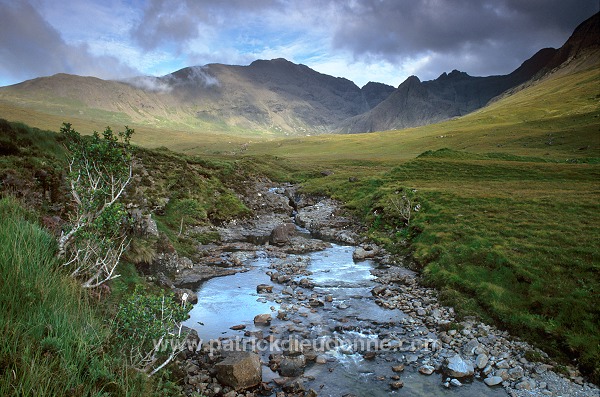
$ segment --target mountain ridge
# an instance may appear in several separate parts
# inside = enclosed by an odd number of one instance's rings
[[[518,91],[520,86],[547,76],[577,58],[585,57],[589,54],[597,54],[593,56],[588,56],[588,62],[580,64],[584,67],[599,63],[600,35],[600,12],[580,24],[560,49],[546,48],[540,50],[509,74],[483,77],[476,77],[454,70],[450,74],[444,73],[434,80],[416,83],[411,76],[390,95],[371,110],[342,122],[337,131],[341,133],[356,133],[408,128],[438,122],[467,114],[482,107],[504,93],[510,94]]]
[[[410,77],[396,88],[380,83],[371,82],[360,88],[349,79],[321,74],[305,65],[293,63],[285,59],[257,60],[246,66],[216,64],[186,67],[161,77],[140,76],[122,81],[117,81],[63,74],[29,80],[10,86],[0,88],[0,101],[66,117],[78,116],[110,123],[129,123],[160,128],[174,128],[195,131],[246,133],[264,133],[274,135],[305,135],[324,133],[359,133],[413,127],[462,116],[480,108],[501,95],[509,95],[549,74],[562,70],[598,65],[600,58],[600,30],[598,26],[598,13],[576,28],[567,42],[559,49],[543,48],[508,75],[478,77],[456,70],[442,74],[434,80],[422,81],[415,76]]]

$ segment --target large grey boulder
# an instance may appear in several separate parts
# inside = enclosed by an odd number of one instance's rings
[[[225,359],[215,365],[217,379],[224,385],[229,386],[237,390],[243,390],[258,385],[262,380],[262,368],[258,354],[251,352],[231,352]]]
[[[283,245],[289,243],[290,239],[296,232],[296,226],[292,223],[284,223],[276,226],[272,231],[269,240],[271,244],[276,245]]]
[[[379,250],[375,247],[368,246],[366,247],[356,247],[353,253],[353,260],[356,261],[362,261],[368,259],[373,258],[377,255],[378,251]]]
[[[443,371],[449,376],[455,378],[460,378],[469,377],[474,375],[474,368],[473,363],[469,360],[464,360],[461,356],[457,354],[448,360],[446,365]]]
[[[281,376],[288,377],[295,377],[299,376],[303,374],[306,363],[306,357],[302,354],[291,356],[284,356],[280,364],[279,368],[279,372]]]

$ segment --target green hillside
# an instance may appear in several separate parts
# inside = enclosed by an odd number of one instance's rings
[[[600,310],[597,305],[600,281],[600,181],[600,68],[549,79],[460,119],[414,129],[348,136],[322,136],[269,142],[250,146],[249,151],[257,156],[274,155],[292,162],[304,180],[304,191],[337,197],[367,224],[369,236],[398,254],[412,253],[413,266],[422,270],[425,282],[438,287],[443,301],[453,305],[463,315],[475,315],[492,322],[546,349],[556,357],[577,361],[597,382],[600,374]],[[413,199],[413,213],[409,227],[398,211],[398,203],[405,194]],[[322,170],[333,171],[332,175],[322,176]]]
[[[266,153],[304,162],[308,158],[320,164],[336,163],[340,160],[365,160],[387,162],[403,161],[414,158],[424,151],[449,148],[477,153],[500,152],[558,160],[574,158],[599,157],[600,151],[600,67],[582,72],[551,78],[496,102],[471,114],[449,121],[411,129],[352,135],[331,135],[272,141],[267,144],[250,145],[249,152],[256,154]]]
[[[203,172],[236,183],[245,183],[238,170],[248,169],[280,180],[302,182],[304,192],[325,194],[338,199],[367,226],[367,235],[422,271],[426,283],[438,287],[443,301],[454,306],[463,316],[474,315],[494,323],[544,348],[556,358],[575,363],[597,383],[600,379],[600,310],[597,305],[600,285],[600,175],[600,68],[570,74],[553,76],[464,117],[420,128],[358,135],[333,135],[273,140],[243,138],[200,132],[170,131],[141,128],[135,138],[137,144],[149,147],[166,146],[191,156],[187,157],[163,151],[139,151],[163,178],[158,188],[168,190],[173,171],[179,180],[210,156],[211,171],[199,171],[197,180],[204,181]],[[61,116],[40,115],[37,111],[1,104],[0,117],[59,127]],[[200,184],[182,187],[179,199],[198,200],[202,205],[215,206],[202,196],[210,197]],[[103,129],[93,122],[74,119],[80,130]],[[410,199],[411,220],[400,214],[404,196]],[[165,228],[182,214],[170,216],[168,207],[166,217],[158,220]],[[242,213],[236,206],[227,215]],[[190,242],[180,241],[178,247],[184,249]],[[225,172],[235,168],[235,178]]]

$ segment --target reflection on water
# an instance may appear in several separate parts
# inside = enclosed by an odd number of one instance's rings
[[[289,320],[301,320],[306,326],[306,335],[316,339],[321,337],[328,338],[376,340],[383,336],[378,333],[403,335],[401,320],[406,317],[400,310],[384,310],[375,303],[370,291],[376,285],[370,272],[374,264],[368,261],[356,263],[352,260],[353,247],[334,245],[329,249],[309,254],[310,264],[307,269],[313,273],[310,278],[315,284],[314,291],[306,290],[306,295],[316,293],[320,296],[331,295],[334,300],[314,312],[299,305],[298,313]],[[456,396],[467,397],[490,396],[507,396],[503,388],[489,388],[478,380],[460,387],[444,388],[441,375],[424,376],[409,366],[400,375],[400,380],[404,382],[404,388],[393,392],[389,385],[396,374],[392,372],[391,367],[403,361],[405,352],[379,352],[375,360],[365,360],[360,352],[355,351],[352,346],[342,344],[323,354],[329,361],[325,364],[309,364],[306,369],[304,381],[306,388],[314,388],[320,396],[338,397],[349,393],[361,397],[406,396]],[[202,284],[197,291],[199,302],[191,312],[191,318],[184,324],[196,329],[203,340],[213,339],[223,336],[241,336],[240,331],[229,330],[232,325],[245,324],[249,330],[255,329],[253,322],[254,315],[273,312],[270,307],[287,309],[288,302],[280,306],[273,302],[267,302],[255,291],[258,284],[273,284],[265,273],[270,263],[267,258],[261,258],[250,263],[254,268],[247,272],[212,279]],[[268,381],[279,376],[264,366],[263,371],[263,380]],[[291,323],[273,319],[273,325],[282,328]],[[274,292],[279,296],[283,286],[274,285]],[[263,331],[267,336],[270,327],[263,327]],[[393,324],[381,328],[378,324]],[[265,354],[262,361],[268,361]],[[341,331],[340,326],[348,327]]]

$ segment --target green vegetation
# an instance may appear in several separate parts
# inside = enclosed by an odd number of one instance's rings
[[[4,396],[57,396],[61,395],[82,396],[128,396],[152,394],[152,385],[139,373],[127,369],[125,362],[117,355],[106,354],[112,351],[111,333],[102,316],[85,291],[65,273],[55,259],[56,243],[55,238],[35,224],[33,215],[22,208],[13,198],[0,199],[0,307],[0,320],[2,335],[0,342],[0,394]]]
[[[67,231],[63,230],[59,239],[59,256],[65,259],[65,264],[75,268],[71,275],[84,279],[83,287],[94,288],[116,277],[114,272],[129,243],[129,239],[124,230],[128,220],[128,215],[121,200],[127,186],[132,179],[133,165],[130,143],[130,139],[134,131],[125,126],[125,131],[114,134],[108,126],[104,131],[101,138],[97,131],[90,137],[83,138],[69,123],[64,123],[61,129],[61,135],[69,154],[67,179],[75,209],[70,215],[71,224]]]
[[[152,262],[160,245],[170,245],[169,236],[173,236],[173,243],[176,247],[197,237],[207,242],[219,237],[213,233],[204,233],[200,236],[177,236],[180,224],[171,229],[167,222],[158,224],[165,233],[158,238],[143,238],[136,236],[126,257],[131,262],[121,261],[114,272],[122,276],[109,282],[110,295],[97,298],[104,290],[84,290],[70,275],[73,269],[62,265],[57,259],[58,249],[57,238],[37,225],[37,218],[58,235],[61,228],[50,216],[69,214],[71,197],[64,179],[68,156],[64,143],[66,136],[0,120],[0,182],[2,197],[0,201],[0,291],[3,310],[0,317],[4,337],[0,344],[0,395],[51,396],[57,395],[96,396],[181,395],[170,366],[162,367],[172,357],[168,351],[139,350],[137,355],[150,352],[147,362],[135,361],[134,347],[145,347],[158,332],[156,303],[175,308],[172,319],[180,321],[187,310],[162,298],[163,293],[157,287],[149,286],[133,264]],[[163,150],[133,148],[136,161],[134,182],[126,188],[127,203],[144,203],[163,208],[163,217],[184,215],[187,225],[217,222],[246,215],[248,210],[227,186],[245,178],[235,161],[190,157]],[[99,136],[80,138],[93,145],[93,150],[111,150]],[[160,369],[150,381],[140,368],[150,373]],[[169,203],[182,203],[172,211],[165,209]],[[14,197],[18,197],[32,212],[24,210]],[[99,231],[109,226],[104,222],[98,222]],[[133,293],[139,285],[145,289],[143,293]],[[142,344],[134,338],[147,335]],[[93,206],[89,203],[84,206],[89,210]],[[124,353],[122,346],[131,347]],[[190,208],[198,210],[190,215]],[[136,323],[129,321],[134,316]]]
[[[427,283],[438,288],[443,302],[454,305],[461,316],[476,315],[494,323],[548,351],[554,359],[576,362],[595,383],[600,382],[600,311],[597,305],[600,286],[600,229],[600,132],[600,69],[596,68],[583,72],[554,76],[464,117],[429,126],[404,130],[346,136],[328,135],[270,141],[185,131],[168,131],[136,126],[137,143],[147,148],[135,148],[135,155],[144,166],[144,171],[136,170],[137,186],[155,212],[159,230],[180,253],[192,256],[197,239],[210,242],[218,236],[182,233],[187,226],[224,222],[250,213],[231,188],[257,175],[266,175],[276,180],[302,182],[304,192],[328,195],[341,200],[348,210],[365,222],[368,236],[398,255],[409,255]],[[58,178],[60,150],[49,133],[12,125],[23,144],[10,146],[14,139],[0,139],[0,178],[8,174],[31,181],[36,169],[46,169],[51,178]],[[0,113],[43,127],[59,125],[64,120],[0,102]],[[133,241],[132,255],[142,263],[153,256],[164,237],[155,241]],[[85,119],[73,119],[82,129],[92,130],[100,127]],[[2,351],[2,369],[18,358]],[[119,281],[114,286],[125,295],[130,289]],[[136,278],[133,266],[124,266],[132,280]],[[19,329],[22,319],[5,327]],[[34,184],[27,188],[37,192],[41,187]],[[322,170],[334,171],[330,176],[322,176]],[[24,137],[30,134],[44,138],[39,140]],[[33,325],[16,334],[24,336]],[[10,308],[14,301],[3,296]],[[29,339],[25,346],[37,346]]]
[[[443,301],[454,306],[462,316],[475,315],[500,326],[546,350],[556,359],[575,362],[595,382],[600,382],[600,311],[597,306],[600,283],[600,204],[599,200],[600,162],[600,103],[597,93],[600,71],[596,69],[549,79],[464,117],[439,124],[406,130],[347,136],[324,136],[269,142],[249,147],[249,153],[255,155],[275,155],[295,166],[295,176],[302,179],[304,192],[329,195],[342,201],[348,209],[366,223],[369,236],[396,254],[410,254],[415,266],[423,272],[425,282],[438,288]],[[406,206],[403,197],[410,197],[412,210],[410,224],[399,209]],[[321,176],[321,170],[333,170],[333,175]]]
[[[192,306],[185,304],[188,302],[176,303],[172,294],[167,296],[163,293],[159,296],[145,291],[138,286],[133,293],[123,302],[119,306],[114,325],[120,347],[125,351],[130,365],[151,376],[170,363],[175,356],[183,350],[188,334],[183,331],[182,324],[188,317],[188,313]]]

